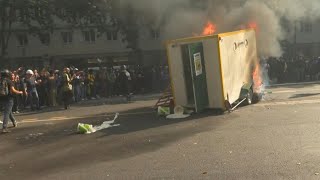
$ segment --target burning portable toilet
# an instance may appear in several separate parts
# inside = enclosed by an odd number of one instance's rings
[[[261,84],[259,69],[259,64],[257,55],[255,31],[252,29],[238,31],[207,36],[194,37],[169,41],[167,44],[167,50],[168,62],[170,70],[171,83],[175,104],[189,108],[194,108],[196,112],[200,112],[207,108],[212,109],[218,109],[227,110],[228,106],[245,99],[248,104],[252,103],[253,96],[257,89],[253,86]],[[253,77],[254,74],[258,77]]]

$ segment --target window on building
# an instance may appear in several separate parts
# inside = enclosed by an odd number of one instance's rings
[[[118,38],[118,32],[117,31],[113,31],[112,34],[112,36],[113,40],[117,40]]]
[[[68,14],[67,13],[66,9],[65,9],[61,8],[63,9],[58,10],[59,15],[64,17]]]
[[[20,17],[19,16],[20,21],[24,21],[28,20],[29,16],[28,15],[28,9],[20,9],[19,13],[20,11],[19,15]]]
[[[39,7],[37,7],[34,9],[35,13],[35,17],[38,17],[36,18],[41,17],[44,15],[44,11]]]
[[[17,34],[17,39],[19,47],[20,46],[24,46],[28,45],[28,38],[27,34]]]
[[[73,35],[72,32],[68,31],[70,32],[61,32],[63,42],[65,43],[63,44],[68,44],[72,43],[73,39]]]
[[[307,33],[312,32],[312,27],[313,29],[312,24],[311,22],[300,22],[300,31],[302,32],[306,32]]]
[[[48,33],[43,33],[45,34],[40,34],[40,40],[43,45],[49,45],[50,43],[50,34]]]
[[[108,40],[117,40],[118,38],[118,31],[108,31],[107,33],[106,31],[107,39]]]
[[[159,39],[160,37],[160,30],[158,29],[152,29],[150,30],[151,36],[153,39]]]
[[[83,37],[84,41],[92,43],[93,42],[95,42],[96,38],[95,31],[93,30],[89,30],[87,31],[83,31]]]

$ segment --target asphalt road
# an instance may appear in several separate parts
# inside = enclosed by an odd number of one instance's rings
[[[81,179],[138,179],[267,179],[320,179],[320,85],[310,85],[274,87],[266,90],[264,100],[256,105],[241,107],[231,114],[217,115],[210,111],[200,115],[195,115],[189,118],[181,120],[172,120],[158,119],[151,108],[155,101],[151,100],[137,101],[130,104],[121,104],[105,105],[100,103],[79,105],[68,111],[58,109],[44,110],[38,114],[27,113],[17,116],[21,125],[10,134],[0,135],[0,179],[47,179]],[[76,133],[77,123],[82,122],[97,125],[108,119],[112,119],[116,112],[121,113],[116,122],[119,126],[103,130],[90,135],[81,135]]]

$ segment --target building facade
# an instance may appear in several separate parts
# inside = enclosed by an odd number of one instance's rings
[[[30,66],[37,65],[42,67],[47,66],[56,67],[58,68],[65,65],[86,66],[97,66],[101,63],[105,65],[134,64],[149,66],[165,63],[165,55],[161,35],[159,31],[155,32],[147,28],[143,28],[140,30],[139,45],[140,52],[138,53],[132,51],[132,49],[127,48],[127,43],[123,40],[123,36],[118,31],[112,30],[102,33],[97,32],[95,28],[78,29],[64,28],[56,28],[52,33],[48,33],[42,36],[41,37],[29,34],[20,30],[14,30],[9,40],[6,59],[10,67],[27,65]]]
[[[318,33],[320,33],[320,25],[319,21],[309,21],[305,20],[307,21],[297,21],[295,24],[295,30],[293,37],[289,40],[292,44],[294,50],[293,51],[294,55],[298,57],[303,57],[307,59],[312,59],[320,56],[320,37]]]

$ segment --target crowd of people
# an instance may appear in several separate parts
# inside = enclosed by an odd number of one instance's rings
[[[12,111],[4,110],[4,114],[3,128],[6,129],[8,119],[12,119],[13,124],[16,126],[16,122],[14,119],[13,114],[25,109],[30,108],[31,111],[36,111],[45,106],[50,107],[61,105],[66,109],[70,108],[70,104],[86,100],[119,96],[124,96],[129,103],[133,94],[140,94],[150,92],[159,92],[167,87],[169,83],[169,74],[167,66],[154,67],[146,69],[140,68],[139,66],[128,68],[124,65],[117,68],[100,68],[80,70],[73,67],[65,67],[62,71],[58,70],[50,70],[45,68],[40,71],[36,70],[28,69],[21,67],[14,71],[4,70],[1,74],[1,82],[6,82],[11,87],[12,86],[16,91],[9,90],[10,102],[12,98]],[[2,103],[4,109],[8,109],[6,103]],[[6,98],[1,97],[1,91],[0,94],[0,100],[3,99],[7,102]],[[0,84],[0,91],[2,86]]]
[[[265,73],[264,78],[270,80],[270,83],[288,83],[308,81],[315,81],[320,79],[320,57],[306,58],[304,58],[300,57],[295,60],[290,60],[282,58],[271,58],[263,60],[262,60],[261,64]]]

